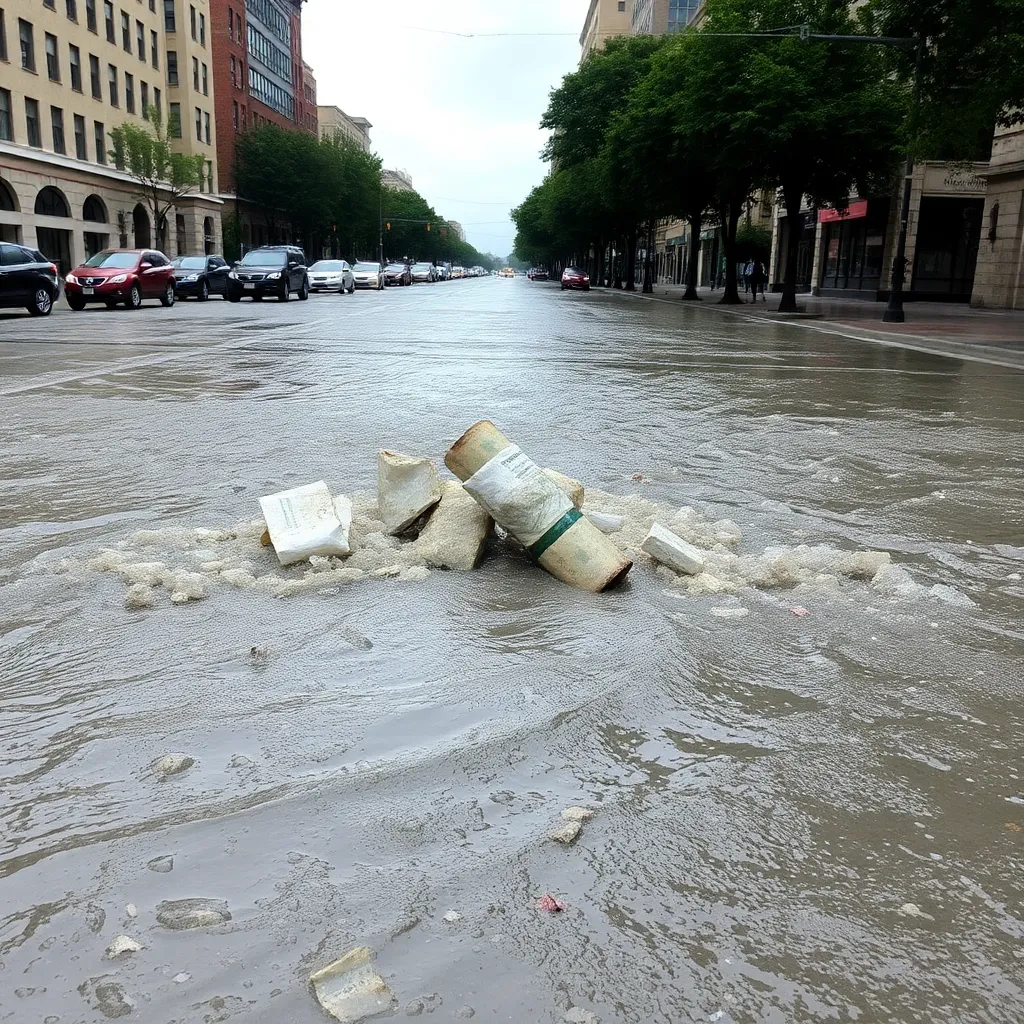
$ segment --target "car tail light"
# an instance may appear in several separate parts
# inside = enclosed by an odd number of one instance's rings
[[[58,266],[52,263],[49,266],[49,268],[54,275],[58,274]]]

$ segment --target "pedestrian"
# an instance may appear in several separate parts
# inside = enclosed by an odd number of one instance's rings
[[[750,281],[753,271],[753,261],[748,261],[743,270],[743,275],[744,289],[745,293],[748,293],[750,288]]]
[[[765,284],[767,276],[763,264],[759,261],[754,261],[750,272],[749,279],[752,293],[752,297],[751,301],[756,303],[758,289],[760,289],[762,297],[762,301],[766,302],[765,291]]]

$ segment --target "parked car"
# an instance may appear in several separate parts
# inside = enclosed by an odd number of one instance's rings
[[[546,281],[550,278],[547,270],[542,268],[535,267],[530,269],[527,275],[530,281]]]
[[[418,282],[433,283],[437,280],[435,269],[432,264],[420,262],[413,265],[410,269],[411,278],[414,283]]]
[[[315,292],[324,291],[336,291],[342,293],[353,293],[355,289],[355,278],[351,267],[347,261],[341,260],[320,260],[312,265],[309,270],[310,289]]]
[[[354,283],[356,288],[369,288],[381,291],[384,287],[384,271],[379,263],[373,262],[360,261],[353,266]]]
[[[233,266],[228,275],[227,297],[229,301],[238,302],[244,295],[259,301],[266,297],[275,297],[282,302],[288,301],[292,292],[296,292],[300,300],[308,299],[310,287],[305,255],[302,249],[292,246],[268,246],[252,250]]]
[[[464,278],[466,276],[466,272],[464,268],[459,266],[452,267],[451,278],[456,280]]]
[[[0,243],[0,308],[26,308],[33,316],[48,316],[60,292],[60,280],[57,266],[36,249],[9,243]]]
[[[580,269],[573,267],[567,267],[563,272],[561,279],[561,286],[562,290],[573,289],[578,289],[586,291],[590,291],[590,279],[588,275]]]
[[[82,311],[88,303],[103,302],[110,310],[122,302],[128,309],[138,309],[145,299],[158,299],[166,307],[173,306],[176,296],[174,268],[168,258],[161,252],[149,249],[112,249],[99,252],[68,274],[65,280],[65,294],[71,310]]]
[[[407,286],[412,284],[411,274],[408,266],[403,263],[391,263],[385,268],[384,277],[386,285]]]
[[[225,295],[230,267],[222,257],[214,255],[199,255],[197,256],[180,256],[172,261],[176,294],[179,300],[192,295],[200,301],[206,301],[211,294]]]

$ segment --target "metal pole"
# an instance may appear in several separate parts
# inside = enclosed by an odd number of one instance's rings
[[[653,221],[648,221],[647,237],[645,250],[644,279],[642,289],[642,294],[653,294],[654,290],[651,259],[654,240],[654,228]]]
[[[382,200],[383,192],[383,185],[381,184],[379,191],[379,239],[378,262],[382,267],[384,263],[383,234]]]
[[[916,141],[913,131],[905,164],[899,234],[893,262],[890,295],[882,320],[887,323],[905,323],[905,315],[903,303],[903,291],[907,269],[906,250],[914,169],[913,145]],[[912,127],[916,130],[921,90],[921,69],[923,49],[923,39],[918,37],[916,50],[914,94],[912,116]]]

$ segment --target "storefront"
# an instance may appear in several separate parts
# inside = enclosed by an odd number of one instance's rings
[[[822,228],[822,269],[819,292],[823,295],[861,293],[867,298],[875,299],[882,287],[882,271],[890,204],[888,198],[851,201],[846,211],[827,209],[818,212],[818,221]]]
[[[984,199],[924,196],[921,201],[911,289],[915,297],[967,303],[971,298],[978,255]]]

